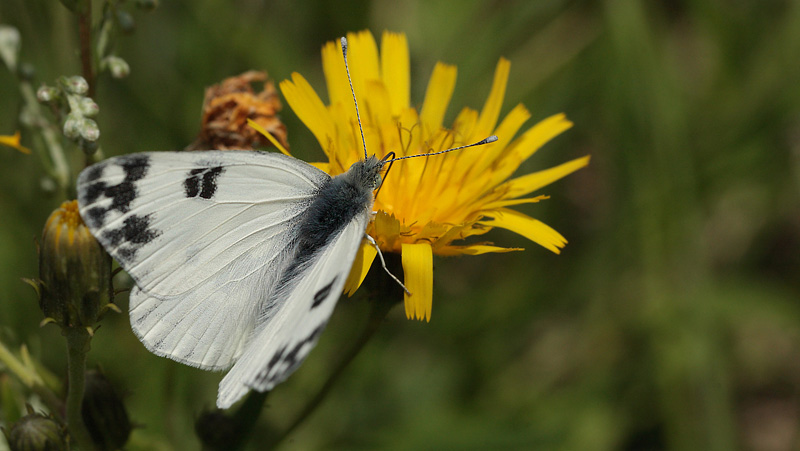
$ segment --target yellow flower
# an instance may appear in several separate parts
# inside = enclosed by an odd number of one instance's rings
[[[18,131],[13,135],[0,135],[0,144],[14,148],[25,154],[29,154],[32,152],[27,148],[20,144],[20,132]]]
[[[63,327],[93,327],[108,309],[117,310],[113,303],[113,292],[111,258],[92,235],[80,216],[77,200],[63,202],[48,218],[43,231],[39,259],[40,280],[35,285],[40,297],[40,306],[46,318],[44,322],[54,322]]]
[[[383,251],[401,253],[405,282],[412,295],[405,297],[406,317],[430,320],[432,304],[432,255],[472,255],[519,250],[494,246],[489,243],[453,244],[471,236],[482,235],[495,227],[511,230],[556,253],[567,243],[566,239],[544,223],[509,208],[514,205],[537,202],[548,197],[542,195],[530,197],[530,193],[587,165],[590,157],[579,158],[552,168],[510,179],[519,166],[547,142],[573,125],[563,114],[553,115],[514,137],[531,115],[523,105],[518,105],[498,123],[511,63],[502,57],[497,66],[491,91],[481,112],[464,107],[449,128],[441,125],[456,82],[456,67],[441,63],[435,65],[420,111],[410,103],[409,51],[405,35],[386,32],[382,36],[380,53],[371,32],[348,33],[348,58],[355,94],[359,103],[368,152],[380,158],[392,151],[401,156],[430,152],[475,142],[495,133],[499,141],[478,148],[398,162],[385,180],[375,202],[376,217],[367,230]],[[355,162],[364,158],[354,107],[339,42],[328,42],[321,51],[330,104],[325,105],[308,82],[297,72],[279,85],[289,105],[314,135],[328,158],[328,162],[315,165],[332,175],[343,173]],[[361,283],[376,254],[371,246],[363,244],[345,291],[351,294]]]

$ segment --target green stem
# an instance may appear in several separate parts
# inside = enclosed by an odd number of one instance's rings
[[[83,421],[81,410],[85,386],[84,378],[87,354],[89,350],[91,337],[86,328],[74,327],[66,327],[64,333],[67,339],[69,388],[68,389],[66,418],[69,431],[71,436],[82,451],[92,451],[94,447],[91,437]]]
[[[371,308],[369,317],[366,325],[360,336],[344,357],[334,369],[325,383],[317,393],[306,405],[290,426],[265,447],[269,449],[276,447],[308,418],[324,400],[327,396],[344,371],[374,335],[377,331],[388,313],[395,304],[394,302],[390,302],[377,300],[370,301]]]

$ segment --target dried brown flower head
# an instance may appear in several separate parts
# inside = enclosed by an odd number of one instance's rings
[[[249,71],[240,75],[228,78],[218,84],[208,87],[205,92],[200,135],[197,140],[188,149],[238,149],[251,150],[256,147],[272,145],[267,139],[248,125],[247,120],[252,120],[275,136],[283,146],[288,147],[286,128],[277,115],[282,108],[274,83],[268,77],[266,72],[258,71]],[[263,89],[259,92],[255,91],[254,84],[263,84]]]

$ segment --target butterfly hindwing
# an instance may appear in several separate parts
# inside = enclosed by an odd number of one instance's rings
[[[302,363],[316,343],[327,323],[341,294],[369,220],[369,214],[367,210],[357,215],[334,237],[322,248],[318,250],[291,278],[293,282],[276,291],[272,297],[286,299],[274,314],[263,320],[255,330],[253,338],[242,356],[220,383],[217,405],[221,408],[229,407],[251,389],[263,392],[270,389],[287,378]]]
[[[205,369],[227,368],[241,352],[255,325],[259,307],[265,297],[270,297],[285,266],[296,224],[317,191],[331,177],[306,163],[280,154],[239,151],[209,151],[205,152],[154,152],[111,158],[88,168],[78,178],[78,193],[81,215],[94,235],[137,283],[131,294],[131,325],[136,333],[151,352]]]

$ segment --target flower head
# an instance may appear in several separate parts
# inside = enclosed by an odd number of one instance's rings
[[[54,322],[64,327],[92,327],[108,309],[117,308],[111,303],[113,296],[111,258],[91,234],[79,215],[77,201],[66,201],[51,214],[47,221],[43,232],[40,253],[40,279],[36,285],[40,298],[40,306],[46,318],[45,322]]]
[[[6,434],[6,439],[11,449],[18,450],[58,450],[67,449],[67,435],[64,427],[57,422],[54,418],[41,415],[33,412],[32,408],[28,407],[29,414],[23,417],[11,426],[10,432],[2,431]]]
[[[94,444],[100,449],[110,450],[123,448],[129,437],[132,429],[132,425],[122,398],[102,371],[97,369],[85,371],[85,391],[81,406],[81,414]]]
[[[247,125],[249,119],[278,139],[283,147],[288,147],[285,128],[278,115],[282,107],[273,82],[265,72],[250,71],[236,76],[227,78],[220,83],[207,88],[205,92],[200,135],[193,148],[233,149],[252,149],[254,145],[267,145],[267,139]],[[254,90],[253,83],[264,86],[259,93]]]
[[[456,81],[456,67],[442,63],[435,65],[420,111],[410,103],[409,48],[404,34],[383,32],[380,53],[371,32],[363,31],[348,35],[350,66],[354,91],[359,104],[368,153],[381,157],[394,150],[398,157],[437,151],[475,142],[494,134],[500,139],[483,147],[398,162],[386,178],[375,202],[376,217],[367,230],[383,251],[401,253],[406,285],[413,295],[404,298],[408,318],[430,319],[432,302],[432,255],[469,255],[516,250],[486,243],[460,244],[462,239],[484,234],[495,227],[511,230],[556,253],[567,243],[566,239],[551,227],[508,207],[547,199],[545,195],[529,196],[536,190],[588,164],[589,157],[579,158],[552,168],[512,178],[518,167],[548,141],[572,126],[563,114],[551,116],[516,136],[531,115],[523,105],[518,105],[500,121],[500,115],[511,63],[502,57],[498,63],[490,93],[481,111],[464,107],[450,127],[442,124]],[[341,49],[337,42],[328,42],[321,51],[330,103],[326,106],[307,81],[298,73],[279,84],[288,104],[314,135],[328,158],[328,162],[315,164],[332,175],[343,173],[364,154]],[[359,286],[376,254],[373,248],[363,245],[346,288],[350,294]]]

